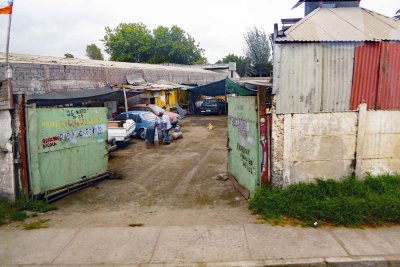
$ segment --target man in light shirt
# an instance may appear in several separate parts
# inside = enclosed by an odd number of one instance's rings
[[[161,122],[161,127],[163,132],[164,142],[165,145],[169,145],[170,144],[169,131],[172,127],[169,116],[164,113],[164,109],[161,113],[160,111],[160,115],[162,115]]]

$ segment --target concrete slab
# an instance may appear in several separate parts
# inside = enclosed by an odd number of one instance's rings
[[[351,229],[341,228],[333,229],[331,232],[339,242],[341,242],[343,246],[349,254],[354,256],[373,255],[400,255],[400,227],[388,227],[390,228],[368,229]]]
[[[317,258],[332,257],[349,256],[346,252],[336,240],[326,231],[322,229],[315,229],[295,227],[286,226],[286,227],[263,225],[245,225],[245,229],[248,243],[252,258],[253,259],[284,259]]]
[[[265,266],[263,261],[236,261],[232,262],[223,262],[207,263],[203,265],[206,267],[263,267]]]
[[[152,263],[154,264],[148,263],[150,264],[140,264],[140,267],[203,267],[206,265],[199,263],[192,263],[176,264],[158,263]]]
[[[177,263],[233,261],[247,260],[251,258],[248,250],[244,230],[242,226],[230,225],[228,226],[219,226],[171,227],[167,227],[162,229],[154,255],[152,259],[153,263]]]
[[[51,264],[54,260],[74,237],[79,231],[78,229],[43,229],[39,230],[33,230],[29,231],[21,230],[12,230],[0,232],[0,265],[4,265],[23,264],[28,265],[41,264]]]
[[[264,266],[282,266],[301,267],[305,266],[310,267],[310,266],[315,267],[324,267],[326,266],[325,259],[323,258],[308,258],[304,259],[291,259],[285,260],[287,259],[269,260],[265,260],[264,262]]]
[[[373,257],[369,256],[370,257],[354,257],[332,258],[328,258],[324,261],[326,262],[327,266],[331,266],[350,267],[356,266],[369,267],[384,267],[388,266],[387,260],[383,257],[376,257],[378,256]]]
[[[150,261],[160,232],[160,228],[156,227],[132,228],[123,227],[125,228],[96,228],[82,229],[79,233],[55,260],[53,263],[58,264],[96,264],[116,264],[116,265],[145,263]]]

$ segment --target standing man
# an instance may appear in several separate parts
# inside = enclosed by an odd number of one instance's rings
[[[169,145],[170,143],[169,135],[169,131],[172,127],[169,117],[169,116],[164,113],[164,111],[163,109],[161,113],[160,111],[160,115],[162,115],[161,121],[162,125],[161,124],[163,132],[164,142],[165,145]]]

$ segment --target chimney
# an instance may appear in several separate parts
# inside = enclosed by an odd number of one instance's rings
[[[318,8],[330,8],[351,7],[359,7],[360,5],[360,0],[351,0],[353,1],[345,0],[300,0],[298,4],[298,5],[302,3],[300,2],[305,2],[305,16],[306,16],[313,11]]]

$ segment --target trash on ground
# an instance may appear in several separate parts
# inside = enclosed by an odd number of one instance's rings
[[[178,132],[174,131],[175,132],[171,132],[173,133],[171,134],[173,139],[176,140],[182,138],[183,138],[182,132]]]
[[[216,178],[216,180],[220,180],[225,181],[229,179],[227,175],[228,174],[218,174]]]
[[[134,224],[130,224],[127,226],[134,227],[142,227],[145,225],[142,223],[132,223]]]

